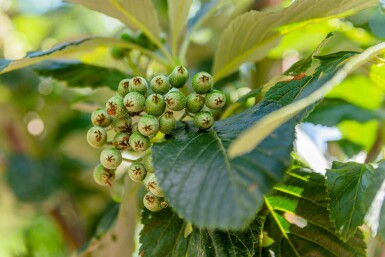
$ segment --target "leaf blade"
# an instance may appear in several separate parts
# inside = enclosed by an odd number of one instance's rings
[[[335,1],[330,0],[313,2],[315,1],[301,0],[303,1],[295,1],[292,5],[285,9],[274,12],[260,12],[254,11],[246,13],[236,18],[224,31],[220,38],[219,44],[216,50],[214,58],[213,73],[215,80],[220,80],[233,72],[243,63],[249,61],[257,61],[265,57],[269,50],[278,44],[282,35],[301,28],[303,26],[295,26],[291,29],[278,31],[277,28],[284,25],[295,22],[299,22],[311,19],[326,17],[337,15],[343,16],[349,13],[368,8],[377,4],[375,0],[367,1],[360,0],[350,1],[345,0],[339,1],[337,5]]]

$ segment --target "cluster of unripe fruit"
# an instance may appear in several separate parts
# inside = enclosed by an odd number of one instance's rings
[[[163,75],[154,76],[150,83],[150,87],[144,78],[137,76],[130,79],[123,79],[118,86],[118,95],[111,97],[107,102],[105,108],[99,108],[92,113],[91,120],[94,126],[87,132],[87,141],[92,147],[99,148],[108,145],[102,151],[100,157],[100,163],[94,170],[94,179],[98,184],[111,186],[115,176],[115,171],[123,161],[122,151],[145,152],[151,145],[151,139],[158,133],[171,134],[176,125],[176,120],[174,116],[174,112],[185,110],[185,114],[193,118],[195,126],[202,131],[211,128],[214,123],[214,118],[210,111],[201,111],[205,105],[210,109],[220,109],[225,105],[226,99],[224,93],[218,90],[213,90],[213,77],[206,72],[198,72],[192,79],[192,87],[195,92],[186,96],[177,89],[184,87],[189,77],[187,69],[182,66],[177,66],[168,77]],[[154,175],[148,177],[148,173],[154,173],[150,154],[146,152],[141,162],[134,162],[128,169],[128,176],[137,183],[146,180],[146,187],[149,191],[144,198],[144,204],[147,209],[154,211],[164,208],[168,205],[163,199],[164,195]],[[107,141],[107,132],[110,128],[115,130],[115,134],[111,142]],[[135,118],[138,122],[132,122]]]

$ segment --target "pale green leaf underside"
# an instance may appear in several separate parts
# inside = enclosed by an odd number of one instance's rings
[[[158,37],[161,31],[156,11],[151,0],[67,0],[65,1],[80,4],[88,8],[93,10],[98,11],[119,20],[129,27],[135,30],[139,29],[143,31],[147,31],[155,37]]]
[[[65,42],[50,49],[45,51],[28,53],[23,59],[15,60],[11,60],[1,63],[0,64],[0,74],[12,71],[21,68],[26,67],[39,62],[50,59],[55,59],[67,56],[74,53],[85,51],[89,51],[98,47],[113,47],[111,46],[127,48],[136,49],[147,55],[151,56],[155,59],[162,63],[166,63],[163,59],[156,55],[152,52],[137,45],[113,38],[97,37],[88,37],[72,41]]]
[[[289,7],[280,11],[268,12],[263,12],[251,11],[236,18],[225,30],[220,39],[214,58],[213,73],[215,81],[225,77],[238,69],[241,64],[250,61],[257,61],[265,57],[270,49],[277,45],[282,35],[301,28],[303,26],[295,26],[288,29],[279,31],[278,28],[288,24],[338,15],[339,16],[347,15],[379,4],[377,0],[344,0],[340,1],[330,0],[297,0]]]
[[[171,32],[171,46],[172,52],[174,56],[177,54],[178,44],[183,31],[185,32],[188,19],[189,10],[193,1],[191,0],[186,0],[182,1],[178,0],[168,0],[168,15],[170,24]]]
[[[361,204],[365,201],[364,193],[368,185],[370,177],[373,176],[374,168],[369,164],[361,164],[352,162],[344,163],[334,162],[331,169],[327,170],[326,175],[329,194],[330,199],[329,204],[330,214],[335,223],[337,229],[341,235],[341,237],[345,240],[355,233],[357,227],[363,224],[366,211],[362,208]]]
[[[302,110],[319,100],[331,89],[342,81],[353,71],[364,64],[372,58],[385,50],[385,43],[381,43],[376,45],[353,57],[345,63],[343,67],[339,69],[336,73],[332,73],[322,78],[322,81],[314,83],[321,83],[317,90],[313,91],[311,94],[280,109],[271,113],[260,120],[249,129],[241,134],[231,145],[229,149],[229,155],[234,158],[250,151],[256,146],[273,131],[281,125],[296,115]]]

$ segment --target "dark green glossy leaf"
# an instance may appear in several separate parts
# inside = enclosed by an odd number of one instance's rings
[[[385,189],[383,185],[385,181],[385,162],[381,161],[379,165],[375,170],[372,177],[371,177],[367,187],[365,188],[364,197],[365,201],[362,202],[362,208],[367,211],[365,219],[367,224],[371,227],[373,233],[378,234],[381,239],[385,242],[385,202],[384,193]]]
[[[51,77],[58,80],[67,82],[68,85],[74,87],[87,87],[96,88],[106,86],[116,90],[120,81],[130,76],[116,69],[109,68],[98,66],[86,64],[80,62],[75,60],[76,61],[46,61],[32,67],[39,75],[44,76]]]
[[[260,226],[257,221],[244,232],[236,232],[200,229],[193,225],[191,234],[185,235],[187,223],[168,208],[158,212],[143,211],[142,216],[142,222],[144,226],[140,234],[140,239],[141,247],[139,251],[139,256],[170,257],[178,257],[187,256],[192,257],[197,256],[208,257],[215,256],[228,257],[243,256],[241,257],[253,256],[254,252],[254,244],[259,239],[254,236],[261,233],[258,230]]]
[[[335,230],[333,224],[329,219],[329,215],[327,207],[327,196],[325,186],[325,178],[321,175],[302,168],[290,171],[287,176],[283,184],[275,187],[275,192],[271,195],[266,197],[266,208],[259,214],[263,216],[267,214],[263,229],[264,233],[264,237],[268,236],[274,242],[267,247],[258,247],[256,256],[283,257],[289,256],[306,257],[365,257],[365,245],[361,231],[357,231],[354,236],[345,242],[340,239],[338,234]]]
[[[362,164],[351,162],[347,163],[333,162],[332,168],[326,171],[327,183],[330,199],[329,206],[331,218],[335,223],[337,229],[344,240],[346,240],[355,233],[357,227],[363,224],[366,212],[362,207],[362,202],[366,201],[364,193],[370,181],[370,179],[373,175],[374,169],[371,164]]]
[[[341,122],[345,120],[354,120],[363,123],[374,119],[378,119],[382,117],[382,113],[375,110],[364,109],[364,108],[355,105],[343,100],[335,99],[324,99],[305,120],[305,122],[310,122],[316,124],[320,124],[326,126],[335,126]]]

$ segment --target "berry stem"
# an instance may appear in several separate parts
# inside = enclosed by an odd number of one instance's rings
[[[137,159],[132,159],[124,157],[122,157],[122,160],[130,163],[137,162],[138,162],[142,161],[143,157],[141,157]]]

